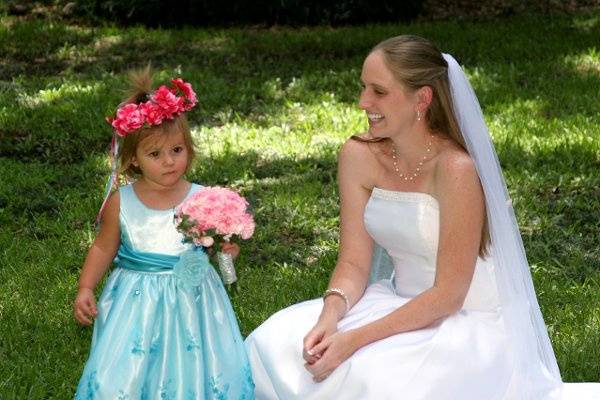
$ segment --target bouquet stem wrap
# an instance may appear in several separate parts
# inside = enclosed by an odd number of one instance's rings
[[[231,284],[237,281],[237,278],[232,256],[228,253],[219,251],[217,254],[217,260],[219,268],[222,278],[224,284]]]

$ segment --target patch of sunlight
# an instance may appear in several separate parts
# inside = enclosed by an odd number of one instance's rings
[[[575,70],[581,73],[589,73],[600,74],[600,51],[593,47],[581,53],[564,57],[563,62],[566,66]]]
[[[236,123],[230,123],[219,127],[201,127],[192,129],[192,133],[199,153],[209,156],[217,156],[229,153],[240,154],[247,152],[260,152],[261,158],[270,159],[286,158],[290,156],[298,156],[303,157],[310,153],[321,153],[326,150],[335,148],[338,143],[333,136],[328,142],[329,146],[323,146],[325,140],[322,138],[313,143],[311,137],[295,133],[290,125],[285,123],[263,127],[248,126]]]
[[[332,93],[309,104],[294,102],[288,102],[275,113],[266,115],[266,120],[257,125],[253,120],[240,118],[217,127],[193,126],[192,133],[199,152],[209,157],[230,153],[259,152],[262,158],[271,159],[286,158],[292,156],[301,158],[310,155],[335,154],[343,142],[353,134],[359,134],[366,131],[367,124],[364,112],[354,105],[336,102]]]
[[[120,35],[111,35],[109,36],[104,36],[99,38],[94,42],[93,47],[97,50],[104,51],[108,50],[113,47],[122,43],[124,38]]]
[[[108,157],[108,153],[99,153],[97,154],[92,155],[89,157],[90,167],[89,165],[90,170],[95,169],[102,169],[106,167],[110,167],[110,158]]]
[[[482,89],[487,91],[491,91],[498,87],[500,79],[497,73],[491,73],[482,68],[465,68],[464,70],[471,84],[475,90]]]
[[[309,92],[313,93],[315,89],[321,87],[334,87],[339,84],[344,85],[354,84],[356,87],[358,96],[358,91],[360,74],[360,70],[356,68],[350,68],[350,69],[343,71],[328,70],[321,73],[307,73],[300,77],[292,77],[286,88],[286,92],[293,96],[301,96]]]
[[[327,78],[320,81],[312,77],[293,77],[285,87],[282,83],[281,78],[277,77],[266,81],[262,84],[262,92],[266,98],[277,100],[284,98],[297,101],[299,100],[304,101],[307,99],[314,101],[319,101],[326,105],[332,102],[339,102],[339,96],[335,93],[331,91],[327,91],[323,89],[319,90],[316,88],[339,85],[345,85],[344,81],[339,80],[337,73],[331,71],[327,74]]]
[[[283,98],[285,93],[282,87],[281,79],[278,77],[273,79],[265,81],[262,86],[265,97],[276,100]]]
[[[311,104],[304,104],[294,103],[278,116],[292,126],[292,130],[299,136],[303,136],[309,140],[314,135],[327,135],[340,138],[347,137],[353,134],[366,131],[366,118],[364,112],[360,110],[357,106],[337,102],[332,96],[328,99],[323,99],[319,102]]]
[[[71,32],[73,32],[79,34],[88,34],[92,32],[92,29],[88,27],[84,26],[72,25],[65,25],[64,27],[66,31]]]
[[[532,116],[538,116],[543,112],[544,106],[544,102],[539,96],[534,99],[514,99],[497,107],[497,112],[492,115],[485,116],[495,122],[514,123],[535,123],[537,118],[532,118]]]
[[[0,16],[0,25],[2,28],[9,29],[15,25],[16,25],[16,19],[13,17]]]
[[[315,135],[311,137],[310,146],[311,148],[332,147],[338,147],[342,145],[345,139],[329,135]]]
[[[97,57],[90,55],[90,49],[86,48],[76,45],[69,45],[65,44],[63,47],[59,48],[56,54],[57,59],[67,61],[80,63],[85,62],[91,63],[97,60]]]
[[[597,126],[574,123],[572,119],[557,119],[551,126],[552,131],[555,138],[552,142],[556,147],[563,145],[580,145],[586,148],[593,148],[600,149],[600,143],[598,140],[598,135]]]
[[[232,38],[223,34],[216,34],[209,35],[205,37],[196,38],[185,46],[189,48],[189,49],[197,51],[199,50],[203,52],[208,51],[217,51],[232,50],[232,46],[234,42]],[[198,31],[194,31],[195,35],[199,33]]]
[[[8,119],[13,112],[14,114],[14,110],[7,108],[9,107],[0,107],[0,121],[4,121],[8,120]]]
[[[582,16],[574,18],[573,22],[573,26],[578,29],[585,32],[589,32],[597,28],[600,24],[600,16],[594,16],[592,17],[588,16],[584,17]]]
[[[65,82],[60,87],[45,89],[43,89],[34,94],[22,93],[17,96],[17,101],[20,106],[25,107],[32,108],[55,101],[73,94],[85,94],[95,92],[102,86],[102,83],[88,84],[84,85],[77,83]]]
[[[497,115],[487,120],[488,127],[494,143],[511,143],[525,149],[540,149],[549,150],[574,146],[579,146],[590,149],[600,149],[600,143],[597,138],[597,131],[595,125],[582,123],[580,115],[567,118],[557,118],[550,120],[532,117],[533,114],[521,113],[507,111],[501,115]]]
[[[289,121],[294,125],[303,126],[308,133],[312,130],[322,129],[334,134],[340,134],[344,135],[350,132],[354,133],[366,130],[366,119],[364,111],[360,110],[357,105],[339,102],[332,92],[324,95],[320,100],[313,103],[289,103],[281,117]]]

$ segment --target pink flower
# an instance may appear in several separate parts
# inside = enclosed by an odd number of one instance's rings
[[[241,238],[245,240],[250,238],[253,234],[255,229],[255,223],[252,216],[249,214],[247,214],[242,217],[240,234]]]
[[[197,101],[196,93],[193,90],[191,84],[184,82],[182,79],[178,78],[171,81],[184,95],[188,103],[185,106],[185,110],[188,110],[192,108],[196,105]]]
[[[158,105],[163,111],[164,117],[168,119],[172,119],[173,115],[183,110],[183,99],[175,95],[170,89],[163,85],[162,84],[155,92],[151,99],[154,103]]]
[[[199,243],[200,244],[205,247],[209,247],[213,245],[214,244],[214,240],[212,237],[208,236],[202,236],[204,237],[200,237],[198,241]]]
[[[150,101],[140,104],[140,108],[145,117],[147,122],[151,125],[159,125],[163,121],[164,115],[161,107],[154,103]]]
[[[144,125],[145,119],[143,114],[140,110],[138,104],[129,103],[120,108],[117,113],[117,117],[111,121],[111,125],[116,129],[117,133],[123,136],[136,130],[140,128]]]

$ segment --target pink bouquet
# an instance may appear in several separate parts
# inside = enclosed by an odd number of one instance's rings
[[[203,188],[191,196],[176,209],[175,218],[177,230],[181,232],[187,242],[191,242],[199,246],[209,247],[220,240],[229,241],[231,237],[236,235],[245,240],[250,238],[254,234],[255,225],[252,215],[247,212],[248,203],[244,198],[234,191],[229,189],[215,186]]]
[[[255,225],[252,215],[247,212],[248,202],[237,193],[229,189],[220,187],[206,187],[192,195],[178,207],[175,212],[176,229],[183,234],[185,242],[191,242],[198,246],[209,247],[222,241],[229,241],[232,237],[237,235],[242,239],[249,239],[254,233]],[[231,254],[217,251],[217,259],[223,282],[228,285],[234,283],[237,279]]]

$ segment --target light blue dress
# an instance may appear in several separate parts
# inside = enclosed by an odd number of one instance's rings
[[[75,399],[166,399],[189,400],[193,399],[246,400],[254,399],[251,372],[236,318],[226,292],[218,275],[210,264],[205,252],[182,242],[182,235],[174,229],[173,210],[157,210],[146,207],[137,197],[131,184],[120,188],[120,216],[121,244],[115,261],[116,267],[108,279],[98,303],[98,315],[95,322],[90,355],[86,364],[75,395]],[[202,187],[193,184],[188,196]]]

